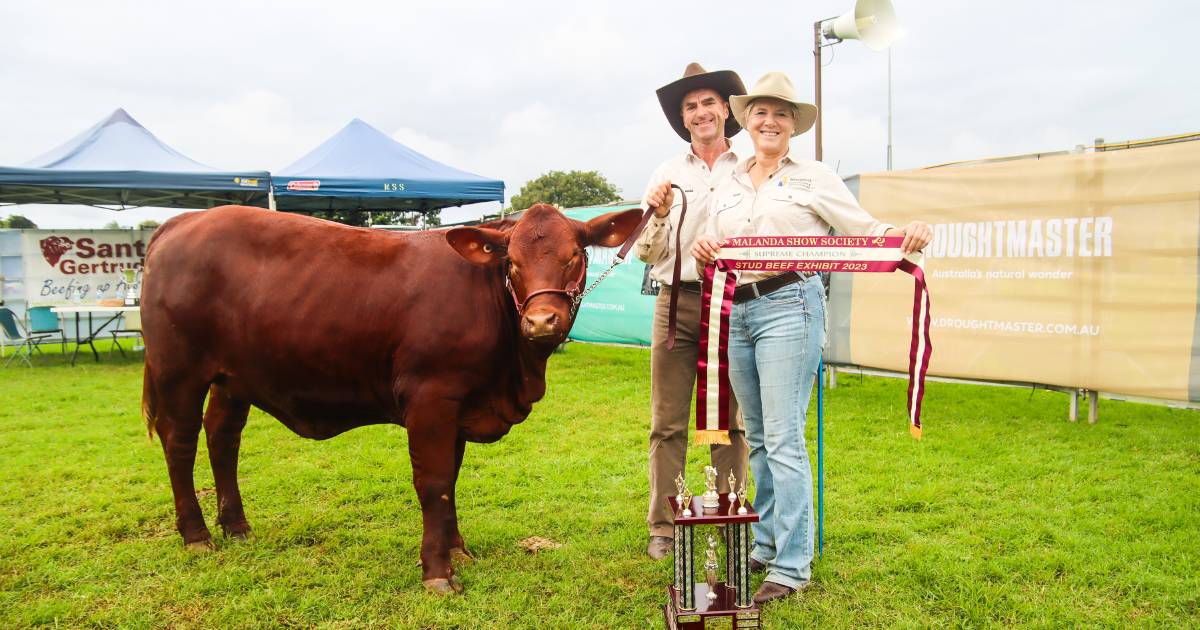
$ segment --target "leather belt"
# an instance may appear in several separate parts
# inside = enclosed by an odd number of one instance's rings
[[[698,281],[681,281],[676,285],[664,284],[663,288],[670,291],[674,285],[676,287],[680,290],[694,293],[698,293],[702,292],[702,283]]]
[[[815,274],[811,272],[803,272],[791,271],[756,282],[739,286],[734,290],[733,303],[743,303],[773,292],[789,285],[806,280]]]

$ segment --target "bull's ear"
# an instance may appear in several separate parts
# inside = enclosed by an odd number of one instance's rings
[[[486,265],[497,262],[505,255],[508,242],[508,235],[498,230],[488,228],[468,227],[450,229],[446,234],[447,241],[463,258],[477,265]]]
[[[615,211],[598,216],[585,223],[585,232],[588,245],[594,245],[602,247],[617,247],[624,243],[640,222],[642,215],[642,209],[631,209],[626,211]]]

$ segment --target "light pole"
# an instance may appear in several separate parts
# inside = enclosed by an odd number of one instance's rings
[[[820,162],[823,157],[822,130],[823,113],[821,88],[822,48],[836,44],[847,39],[858,39],[872,51],[881,51],[887,49],[895,39],[897,34],[895,13],[889,0],[857,0],[853,9],[837,17],[816,21],[813,28],[813,42],[816,117],[815,128],[815,159]],[[888,167],[891,168],[891,95],[890,86],[891,70],[889,53],[889,108]]]

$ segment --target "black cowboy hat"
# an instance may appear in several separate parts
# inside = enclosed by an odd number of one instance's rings
[[[672,127],[683,140],[691,142],[690,132],[683,123],[681,104],[684,96],[691,91],[707,88],[715,91],[728,102],[731,95],[746,95],[746,88],[737,73],[727,70],[708,72],[698,63],[692,62],[686,67],[682,78],[659,88],[656,92],[664,113]],[[725,122],[725,137],[732,137],[740,131],[741,127],[731,114]]]

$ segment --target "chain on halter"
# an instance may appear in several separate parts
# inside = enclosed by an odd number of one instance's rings
[[[667,347],[671,348],[674,344],[676,324],[677,296],[675,289],[681,275],[681,227],[687,211],[687,201],[686,194],[679,185],[672,184],[671,188],[678,190],[681,197],[681,208],[679,220],[679,227],[676,231],[676,253],[673,274],[672,290],[669,311],[668,336]],[[572,319],[584,297],[589,293],[613,271],[618,265],[622,264],[635,242],[644,230],[655,210],[655,206],[650,206],[645,211],[639,223],[618,252],[612,264],[585,290],[575,296],[572,311]]]

